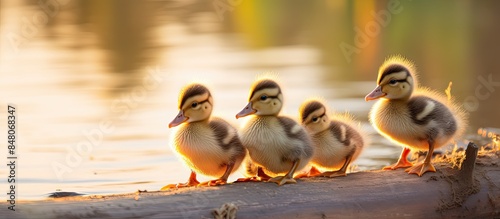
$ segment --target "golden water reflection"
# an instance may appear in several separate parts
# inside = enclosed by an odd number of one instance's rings
[[[249,85],[260,72],[277,71],[282,81],[286,100],[284,113],[293,116],[301,102],[311,96],[323,96],[336,111],[350,111],[374,135],[373,143],[356,163],[359,170],[378,168],[394,161],[400,149],[374,133],[367,121],[367,114],[371,104],[364,101],[362,97],[374,87],[378,65],[390,54],[402,54],[415,61],[419,69],[422,84],[444,91],[449,81],[453,81],[453,91],[459,103],[469,100],[472,133],[479,127],[499,127],[497,86],[480,90],[481,98],[477,94],[479,86],[486,87],[483,79],[500,80],[498,58],[500,49],[496,41],[500,34],[496,24],[500,2],[495,1],[469,2],[402,1],[263,1],[237,1],[221,14],[211,1],[152,0],[148,1],[118,0],[53,0],[41,1],[1,1],[1,23],[0,72],[1,100],[17,105],[19,120],[20,194],[23,199],[39,198],[58,189],[89,194],[102,193],[130,192],[138,189],[156,190],[167,184],[185,180],[190,172],[173,155],[168,146],[170,132],[166,126],[176,113],[177,93],[184,84],[194,81],[204,82],[212,88],[215,100],[215,114],[238,124],[233,115],[245,104]],[[91,146],[78,163],[67,162],[77,149],[90,142]],[[349,45],[353,54],[347,55],[340,45]],[[110,128],[107,132],[100,127],[103,122]],[[369,26],[370,34],[360,35]],[[7,169],[0,169],[0,175],[5,175]],[[68,167],[61,172],[60,165]]]

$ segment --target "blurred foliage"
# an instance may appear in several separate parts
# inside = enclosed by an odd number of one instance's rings
[[[388,55],[401,54],[416,62],[422,84],[443,92],[450,80],[454,82],[453,93],[460,101],[474,94],[480,84],[478,76],[486,77],[493,74],[493,80],[499,80],[500,65],[498,61],[500,46],[496,41],[500,38],[500,31],[497,22],[500,18],[500,1],[488,0],[483,1],[383,0],[331,0],[313,1],[291,0],[214,0],[208,1],[186,0],[152,0],[146,1],[124,0],[73,0],[67,5],[65,11],[75,16],[74,22],[81,30],[93,32],[97,36],[100,49],[108,50],[108,64],[112,72],[130,73],[156,62],[158,54],[169,51],[167,46],[158,44],[153,33],[155,28],[175,23],[185,25],[192,34],[200,34],[200,25],[211,24],[201,30],[238,35],[248,50],[259,50],[274,47],[293,45],[306,45],[317,49],[321,53],[319,64],[327,67],[328,73],[324,75],[326,81],[341,80],[374,80],[379,66]],[[476,115],[494,115],[498,106],[495,101],[483,101]],[[359,36],[359,30],[366,33],[370,29],[376,33],[368,37],[368,43],[363,46],[356,45],[356,40]],[[400,13],[390,13],[390,19],[385,25],[381,24],[376,15],[390,10],[397,7]],[[347,58],[340,47],[342,43],[350,45],[359,50]],[[488,122],[491,118],[476,116],[480,124]],[[48,23],[48,29],[56,27],[58,22]],[[36,5],[39,1],[29,0],[25,4]],[[493,121],[500,125],[500,117],[495,117]],[[55,19],[66,19],[63,15]],[[373,26],[375,21],[379,29]]]

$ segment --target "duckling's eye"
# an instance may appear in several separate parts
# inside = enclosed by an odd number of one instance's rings
[[[268,96],[266,95],[262,95],[260,98],[260,100],[264,100],[263,101],[268,99]]]
[[[392,85],[395,85],[397,82],[397,80],[393,79],[392,80],[391,79],[389,83]]]
[[[316,123],[317,122],[319,121],[319,117],[314,117],[313,119],[312,117],[312,122]]]
[[[198,103],[197,102],[193,102],[191,105],[192,108],[196,108],[198,105]]]

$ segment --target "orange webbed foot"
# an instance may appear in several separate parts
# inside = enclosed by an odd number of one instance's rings
[[[175,184],[169,184],[161,188],[160,190],[163,191],[171,189],[180,188],[184,188],[198,186],[200,184],[197,180],[196,182],[181,183]]]
[[[188,180],[188,182],[184,183],[173,184],[169,184],[161,188],[160,190],[163,191],[176,188],[180,188],[193,187],[199,185],[197,184],[201,184],[199,182],[196,178],[196,173],[192,171],[190,176]]]
[[[417,174],[420,178],[424,173],[429,172],[436,172],[436,170],[434,166],[430,163],[423,162],[423,163],[418,164],[412,167],[406,169],[405,171],[409,173],[410,174]]]
[[[207,186],[209,187],[212,186],[218,186],[227,184],[227,180],[221,179],[215,179],[217,180],[212,180],[204,182],[201,183],[196,186],[201,187]]]
[[[402,152],[398,160],[398,162],[392,165],[384,167],[383,170],[394,170],[400,168],[407,168],[413,166],[413,164],[408,161],[407,158],[408,154],[412,151],[409,148],[405,147]]]
[[[313,166],[307,173],[301,173],[297,175],[294,177],[295,179],[304,178],[315,177],[320,175],[321,174],[322,174],[318,169]]]
[[[414,165],[408,161],[405,158],[403,161],[399,161],[396,163],[392,165],[384,167],[383,170],[395,170],[399,168],[406,168],[411,167]]]
[[[252,176],[254,177],[242,178],[238,178],[235,182],[235,183],[248,182],[260,182],[269,180],[267,179],[261,179],[263,178],[256,176]]]

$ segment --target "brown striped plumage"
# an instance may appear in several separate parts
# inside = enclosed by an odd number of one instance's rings
[[[318,175],[332,177],[341,176],[345,176],[349,164],[357,158],[365,146],[367,142],[363,133],[355,123],[354,125],[350,118],[345,116],[335,115],[331,118],[325,105],[322,101],[315,99],[311,99],[302,104],[299,111],[299,116],[302,120],[302,122],[312,139],[315,152],[311,161],[313,167],[306,176],[314,176]],[[316,168],[328,172],[320,173]]]
[[[442,95],[428,89],[417,86],[415,69],[413,63],[406,59],[397,56],[390,58],[380,67],[377,86],[371,93],[366,96],[366,100],[380,99],[372,108],[370,112],[370,121],[380,134],[393,141],[405,147],[397,163],[384,169],[393,169],[412,166],[412,164],[408,162],[406,157],[410,149],[424,150],[428,150],[428,155],[423,163],[407,169],[408,173],[414,173],[420,176],[428,171],[435,171],[430,161],[433,150],[446,144],[459,136],[463,133],[466,121],[465,115],[461,109],[451,101],[449,101]]]
[[[237,114],[237,118],[249,116],[248,120],[244,124],[241,130],[241,138],[244,145],[248,150],[253,165],[260,167],[269,175],[273,175],[287,174],[284,176],[279,176],[269,180],[281,185],[287,183],[294,183],[293,175],[296,170],[300,170],[307,165],[313,153],[313,151],[309,137],[303,128],[296,122],[290,118],[279,115],[283,102],[283,95],[279,86],[275,81],[268,79],[263,79],[254,83],[250,92],[249,103],[241,112]],[[250,172],[255,173],[250,167]]]
[[[172,148],[192,171],[192,173],[188,183],[176,185],[175,187],[182,186],[190,186],[198,184],[196,177],[196,173],[200,173],[206,175],[219,178],[218,180],[214,180],[204,183],[204,185],[217,185],[226,183],[228,175],[237,170],[247,153],[240,140],[236,129],[227,122],[222,119],[211,116],[213,105],[213,99],[208,89],[204,86],[200,84],[192,84],[186,86],[180,94],[179,101],[180,112],[169,125],[171,127],[177,127],[172,134],[171,143]],[[170,188],[174,186],[170,185],[164,188]]]

